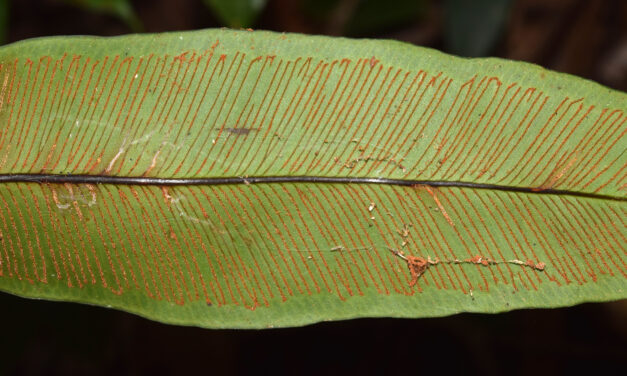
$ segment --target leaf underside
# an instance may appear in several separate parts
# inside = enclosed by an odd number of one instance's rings
[[[39,39],[17,43],[0,49],[0,290],[23,296],[90,303],[127,310],[162,322],[209,327],[253,328],[301,325],[319,321],[369,316],[416,317],[439,316],[465,311],[495,312],[528,307],[552,307],[625,298],[627,284],[625,207],[626,171],[625,143],[627,96],[590,82],[525,64],[493,59],[461,59],[396,42],[340,39],[259,32],[208,30],[197,32],[103,38],[81,37]],[[86,175],[103,177],[98,184],[80,181]],[[214,184],[210,178],[234,178],[231,184]],[[264,182],[265,177],[288,177],[292,181]],[[141,183],[140,178],[159,178],[164,182]],[[314,177],[336,178],[334,183],[315,181]],[[421,182],[415,185],[398,185],[394,181]],[[120,183],[118,177],[138,178]],[[185,184],[191,178],[206,181]]]

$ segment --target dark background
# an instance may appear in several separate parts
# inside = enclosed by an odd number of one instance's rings
[[[468,373],[497,374],[620,374],[627,370],[627,301],[553,309],[523,310],[495,315],[463,314],[442,318],[408,320],[392,319],[364,319],[318,324],[300,328],[254,331],[212,330],[164,325],[122,312],[75,304],[28,300],[0,293],[0,374],[44,375],[220,374],[373,374],[404,373],[415,374]],[[238,26],[270,30],[358,37],[397,39],[465,56],[495,56],[537,63],[551,69],[575,74],[623,91],[627,90],[627,0],[269,0],[253,21]],[[0,0],[0,38],[5,43],[40,36],[80,34],[103,35],[182,30],[239,25],[202,0],[130,0],[133,12],[130,16],[92,3],[121,3],[125,0]]]

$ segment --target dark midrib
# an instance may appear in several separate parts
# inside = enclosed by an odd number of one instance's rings
[[[583,192],[564,190],[509,186],[456,181],[436,181],[357,177],[329,177],[307,176],[283,176],[249,177],[199,178],[163,178],[141,177],[129,177],[98,175],[31,174],[0,174],[0,183],[19,182],[42,183],[100,184],[123,185],[145,185],[168,186],[195,185],[260,184],[285,183],[359,184],[375,184],[405,186],[456,187],[539,194],[565,195],[619,201],[627,201],[627,198]]]

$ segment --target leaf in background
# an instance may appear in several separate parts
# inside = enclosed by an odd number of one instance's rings
[[[138,32],[142,30],[141,22],[134,12],[132,5],[129,0],[63,0],[66,2],[80,7],[93,12],[102,13],[114,16],[125,22],[130,29],[135,32]]]
[[[259,14],[265,7],[267,0],[204,0],[205,4],[213,10],[217,15],[228,27],[235,28],[243,28],[252,27]]]
[[[356,2],[358,3],[345,28],[346,35],[361,35],[374,34],[378,32],[387,30],[417,21],[423,12],[426,6],[424,1],[420,0],[397,0],[393,1],[387,0],[362,0]]]
[[[9,25],[9,0],[0,0],[0,46],[6,42]]]
[[[312,18],[319,22],[323,22],[327,21],[329,17],[333,10],[337,8],[342,1],[340,0],[302,0],[302,8],[307,17]],[[354,1],[352,0],[344,0],[344,2],[349,1]]]
[[[314,322],[368,316],[421,317],[446,315],[464,311],[491,312],[533,307],[555,307],[585,302],[619,299],[627,297],[626,204],[626,96],[591,82],[526,64],[493,59],[467,60],[396,42],[223,30],[105,38],[77,37],[36,39],[0,48],[0,289],[17,295],[112,306],[165,322],[210,327],[259,327],[301,325]]]
[[[500,36],[511,6],[512,0],[476,0],[472,1],[462,0],[446,0],[444,4],[444,17],[445,21],[444,30],[446,49],[449,53],[470,57],[488,56]]]

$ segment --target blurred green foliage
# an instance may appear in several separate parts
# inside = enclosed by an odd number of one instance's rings
[[[444,32],[445,48],[447,52],[462,56],[473,57],[488,56],[491,52],[501,36],[503,27],[508,16],[512,0],[445,0],[444,5]]]
[[[356,8],[354,13],[344,29],[345,34],[351,36],[364,35],[368,35],[386,31],[391,28],[396,28],[414,23],[421,18],[427,5],[425,0],[361,0]]]
[[[0,45],[5,44],[7,39],[8,23],[9,19],[8,15],[9,11],[9,0],[0,0]]]
[[[245,28],[252,27],[259,14],[264,8],[267,2],[266,0],[204,0],[204,2],[219,18],[226,26],[233,28]]]
[[[428,0],[303,0],[302,7],[307,17],[329,27],[336,27],[340,29],[332,31],[338,34],[350,36],[368,36],[387,31],[387,30],[405,26],[414,23],[422,18],[428,5]],[[328,25],[335,22],[340,25]]]
[[[114,16],[126,23],[133,32],[139,32],[143,30],[141,22],[134,11],[130,0],[62,0],[65,2],[79,7],[92,12],[107,14]]]

